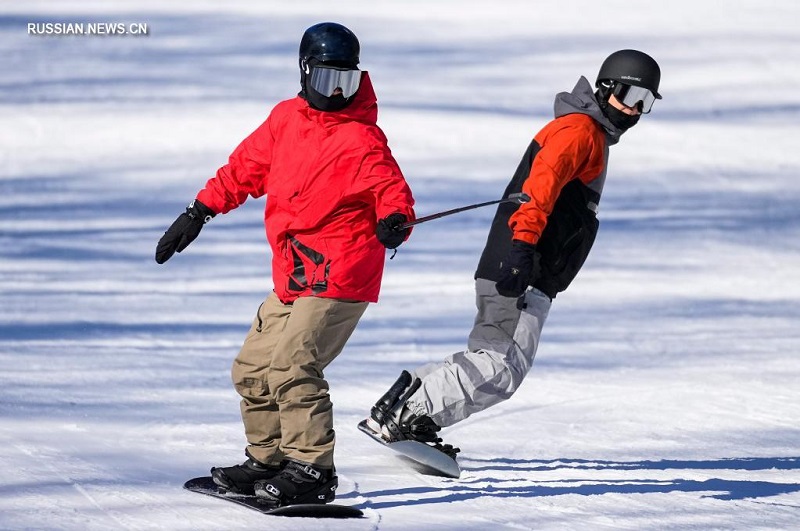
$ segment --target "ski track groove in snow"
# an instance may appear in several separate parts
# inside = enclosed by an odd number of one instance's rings
[[[94,496],[82,485],[80,481],[72,478],[64,469],[78,466],[83,469],[93,468],[91,464],[72,456],[68,456],[51,447],[44,450],[38,448],[15,445],[16,449],[33,460],[36,465],[45,468],[77,492],[103,515],[114,522],[116,526],[125,529],[137,529],[138,527],[126,523],[125,518],[116,514],[115,510],[108,507]],[[121,496],[119,492],[112,494],[126,501],[141,505],[143,500],[147,500],[147,506],[160,506],[178,514],[182,512],[180,511],[142,490],[134,489],[137,495],[133,497],[127,495]],[[58,467],[52,464],[53,459],[59,463]],[[132,489],[128,485],[126,489]],[[108,495],[104,491],[102,495]]]
[[[45,467],[53,473],[57,477],[76,491],[105,516],[112,520],[118,526],[125,529],[132,529],[119,518],[111,511],[105,508],[82,487],[79,482],[72,479],[62,472],[56,467],[48,463],[44,463]],[[21,452],[31,458],[36,459],[39,464],[42,464],[42,458],[29,448],[24,448],[18,445],[15,447]]]

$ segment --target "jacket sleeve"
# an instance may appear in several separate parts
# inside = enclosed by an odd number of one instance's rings
[[[400,213],[405,215],[409,221],[415,219],[415,214],[413,209],[414,201],[411,191],[399,167],[387,147],[376,146],[369,150],[362,161],[355,183],[356,191],[368,195],[375,206],[376,219],[381,219],[393,213]]]
[[[565,126],[550,134],[542,143],[542,147],[534,159],[529,176],[523,184],[522,190],[531,198],[529,202],[525,203],[511,216],[509,223],[514,239],[521,240],[533,244],[537,243],[546,224],[547,220],[564,185],[575,177],[585,163],[591,151],[591,138],[580,128]]]
[[[228,163],[218,169],[215,176],[207,181],[206,185],[197,195],[197,199],[216,213],[226,213],[244,203],[248,196],[256,198],[263,196],[266,192],[271,165],[274,140],[273,127],[273,115],[269,116],[266,121],[240,143],[230,156]]]

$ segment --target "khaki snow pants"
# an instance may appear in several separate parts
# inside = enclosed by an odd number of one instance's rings
[[[290,304],[284,304],[272,292],[261,306],[232,368],[232,379],[235,388],[242,398],[240,406],[248,444],[246,454],[264,464],[277,465],[285,458],[312,464],[324,468],[333,468],[334,435],[331,402],[323,370],[342,350],[367,307],[368,302],[353,302],[317,297],[302,297]]]

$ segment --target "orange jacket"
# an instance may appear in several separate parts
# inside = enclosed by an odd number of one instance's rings
[[[510,218],[509,225],[513,233],[513,238],[535,244],[539,239],[562,189],[571,179],[578,179],[586,185],[604,175],[606,165],[605,156],[606,141],[603,126],[586,114],[573,113],[555,119],[545,126],[534,138],[540,148],[531,167],[529,175],[522,187],[522,191],[530,196],[531,200],[521,206]]]
[[[612,124],[604,114],[594,95],[594,89],[586,78],[581,77],[572,92],[563,92],[556,95],[553,119],[531,141],[505,191],[504,196],[522,191],[531,197],[530,201],[522,205],[503,203],[498,208],[474,277],[497,281],[514,239],[534,244],[539,258],[540,271],[532,284],[551,298],[568,287],[582,266],[591,249],[599,224],[596,214],[605,179],[609,146],[618,142],[623,131]]]

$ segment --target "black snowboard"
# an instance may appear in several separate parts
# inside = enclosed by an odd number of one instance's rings
[[[343,505],[329,504],[303,504],[289,505],[276,508],[272,508],[259,502],[256,496],[221,492],[210,476],[193,478],[184,484],[185,489],[203,494],[238,504],[260,512],[264,514],[291,517],[330,518],[357,518],[363,516],[363,512],[355,507]]]

